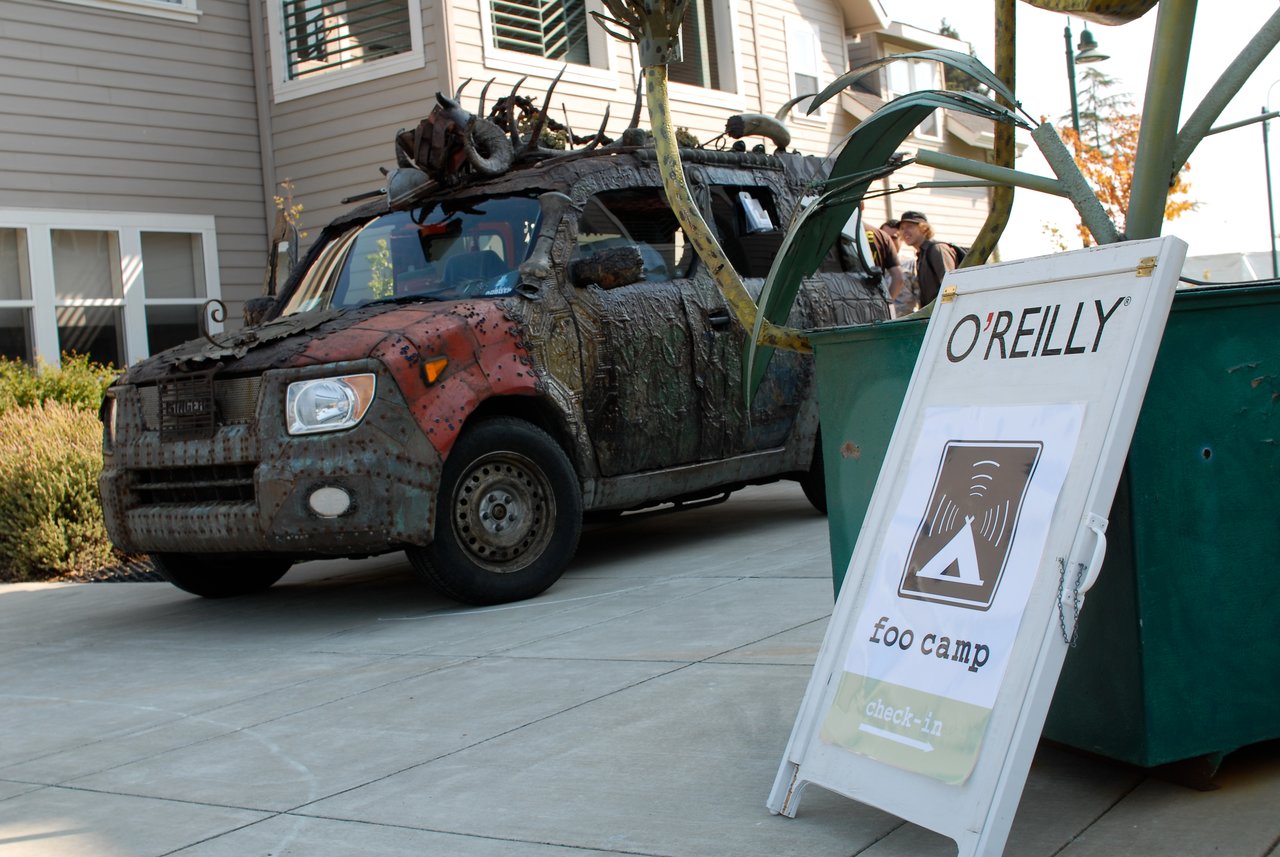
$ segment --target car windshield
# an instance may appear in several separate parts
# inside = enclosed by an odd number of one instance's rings
[[[348,308],[385,300],[441,300],[510,294],[518,283],[518,267],[531,252],[540,210],[537,198],[521,196],[459,201],[384,215],[336,237],[317,257],[286,305],[283,315],[327,308]]]

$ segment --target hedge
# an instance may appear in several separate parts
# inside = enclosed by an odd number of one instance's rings
[[[0,358],[0,414],[16,407],[28,407],[48,401],[55,401],[96,412],[100,405],[106,389],[119,372],[109,364],[94,363],[86,355],[63,354],[61,368],[55,369],[42,363],[34,367],[24,362]]]
[[[102,428],[97,415],[104,391],[117,373],[112,367],[94,363],[82,356],[66,356],[61,370],[0,359],[0,523],[0,581],[38,580],[82,574],[117,563],[123,558],[113,549],[105,531],[96,482],[102,468]]]

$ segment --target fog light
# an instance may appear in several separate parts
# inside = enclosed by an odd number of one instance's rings
[[[336,518],[346,513],[351,507],[352,499],[349,493],[340,487],[326,486],[317,489],[311,493],[308,499],[308,503],[312,511],[318,516],[328,518]]]

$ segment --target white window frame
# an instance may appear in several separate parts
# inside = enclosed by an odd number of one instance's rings
[[[0,308],[26,308],[30,312],[34,356],[55,367],[60,366],[61,355],[56,312],[59,306],[109,306],[122,308],[124,354],[127,365],[149,356],[146,313],[148,305],[202,305],[210,299],[221,299],[215,220],[211,215],[0,209],[0,228],[14,228],[25,234],[30,292],[27,300],[12,301],[0,300]],[[111,272],[122,287],[120,298],[59,301],[54,284],[52,237],[53,230],[83,230],[114,233],[119,251],[120,270]],[[142,232],[169,232],[200,235],[206,295],[193,298],[146,299],[145,274],[141,249]],[[221,332],[222,324],[206,318],[209,332]]]
[[[803,74],[813,77],[816,82],[815,92],[821,92],[823,86],[822,63],[823,58],[822,45],[818,27],[809,20],[789,14],[784,20],[787,55],[790,99],[800,95],[797,79],[797,75]],[[789,120],[819,124],[823,124],[824,107],[820,106],[812,113],[806,113],[810,101],[797,103],[790,112]]]
[[[718,25],[716,29],[717,43],[718,69],[722,89],[703,87],[671,81],[668,86],[671,101],[692,105],[704,116],[707,107],[741,112],[746,109],[745,99],[741,92],[742,74],[738,66],[743,55],[739,40],[739,17],[736,4],[730,0],[706,0],[712,5],[711,13]]]
[[[58,2],[112,11],[129,13],[188,23],[197,23],[203,13],[197,8],[196,0],[55,0]]]
[[[614,41],[597,22],[591,12],[607,13],[601,0],[586,0],[588,43],[588,49],[591,60],[590,65],[563,62],[497,47],[493,35],[493,17],[489,0],[478,0],[479,4],[484,62],[485,69],[510,72],[531,77],[554,78],[564,68],[562,81],[583,84],[613,91],[617,89],[617,82]]]
[[[281,0],[264,0],[267,8],[270,64],[272,75],[272,93],[274,103],[280,103],[425,67],[425,58],[420,0],[403,0],[407,5],[411,47],[409,51],[347,68],[333,70],[294,80],[288,79],[288,55]]]
[[[911,92],[929,89],[945,89],[945,78],[941,64],[931,60],[915,59],[899,60],[885,69],[886,101]],[[939,109],[934,111],[933,115],[914,129],[912,133],[916,138],[934,141],[942,141],[944,133],[945,111]],[[897,91],[890,86],[891,75],[895,65],[905,69],[908,76],[909,89]],[[934,76],[929,83],[937,83],[936,87],[917,81],[917,70],[927,65],[932,66]],[[932,132],[924,130],[931,122],[935,124],[936,130]]]

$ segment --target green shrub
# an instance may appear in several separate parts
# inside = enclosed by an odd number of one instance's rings
[[[102,430],[95,412],[83,406],[85,387],[70,385],[78,391],[69,394],[80,403],[50,400],[0,411],[0,581],[22,581],[80,574],[117,563],[119,559],[106,534],[96,483],[102,468],[101,442]]]
[[[49,401],[61,402],[85,410],[96,411],[100,405],[105,391],[119,372],[109,364],[94,363],[86,355],[64,354],[61,368],[53,368],[42,362],[34,367],[24,362],[0,358],[0,413]]]

